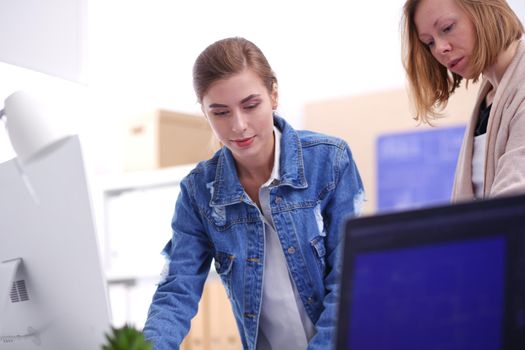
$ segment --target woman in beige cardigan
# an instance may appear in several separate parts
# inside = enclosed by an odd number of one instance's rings
[[[525,44],[521,39],[524,29],[519,19],[504,0],[407,0],[404,7],[404,64],[408,77],[412,97],[419,121],[428,122],[437,117],[463,79],[475,82],[482,76],[480,91],[467,128],[457,166],[452,196],[454,201],[465,200],[525,192]]]

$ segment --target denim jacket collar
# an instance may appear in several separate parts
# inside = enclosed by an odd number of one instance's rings
[[[283,119],[274,114],[274,125],[282,132],[281,145],[280,170],[280,181],[279,186],[287,185],[296,188],[307,188],[308,186],[304,173],[304,164],[302,150],[299,137],[294,129]],[[230,150],[223,146],[219,155],[218,160],[215,179],[212,185],[212,192],[210,206],[223,206],[235,204],[243,201],[245,194],[244,190],[238,178],[234,159]]]

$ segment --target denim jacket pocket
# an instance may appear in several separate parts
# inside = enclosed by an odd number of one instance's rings
[[[233,265],[235,258],[235,256],[227,253],[221,252],[217,252],[214,257],[215,262],[214,263],[215,269],[218,275],[219,275],[226,290],[228,297],[231,298],[232,277],[232,273]]]
[[[325,268],[325,259],[326,251],[325,247],[324,238],[323,236],[318,236],[316,237],[310,241],[310,243],[313,249],[314,253],[317,258],[318,265],[322,274],[324,274]]]

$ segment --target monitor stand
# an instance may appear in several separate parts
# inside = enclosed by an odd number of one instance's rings
[[[0,315],[5,313],[5,309],[7,306],[9,296],[12,290],[14,279],[18,269],[22,262],[22,258],[16,258],[14,259],[8,260],[0,263]]]

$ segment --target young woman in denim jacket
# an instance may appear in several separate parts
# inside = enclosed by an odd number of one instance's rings
[[[340,139],[306,131],[296,131],[274,112],[277,107],[277,79],[262,52],[252,43],[242,38],[227,38],[212,44],[201,53],[194,65],[194,87],[203,112],[215,134],[223,146],[210,160],[200,163],[182,182],[172,222],[173,235],[163,251],[168,261],[165,273],[154,296],[144,330],[145,336],[153,342],[155,350],[177,350],[188,331],[199,302],[212,260],[230,299],[244,349],[331,349],[335,325],[342,224],[347,217],[356,214],[361,204],[363,193],[362,183],[348,145]]]

